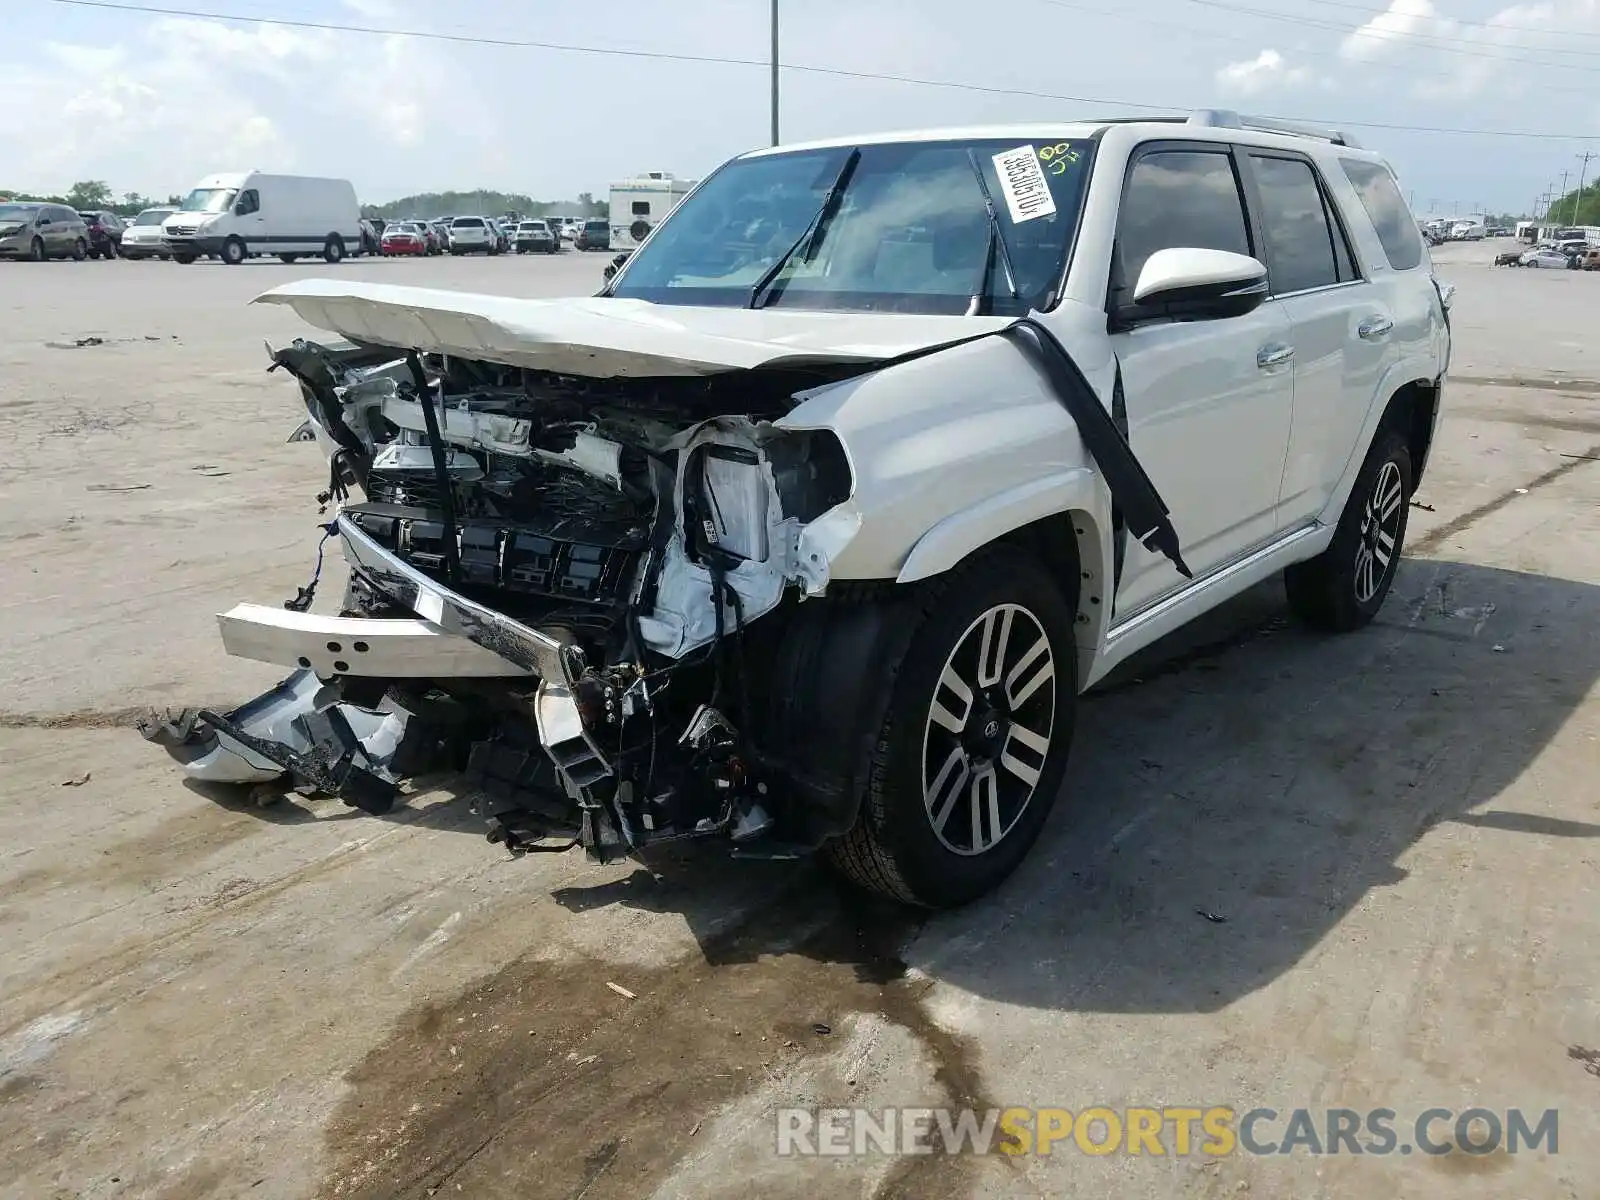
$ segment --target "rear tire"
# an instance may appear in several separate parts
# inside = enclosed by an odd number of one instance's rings
[[[854,827],[824,847],[824,858],[853,883],[902,901],[937,908],[966,904],[996,887],[1016,869],[1042,830],[1060,788],[1069,753],[1077,694],[1076,652],[1072,608],[1044,567],[1033,556],[1010,546],[986,552],[927,586],[920,625],[899,665],[882,725],[876,732],[868,780]]]
[[[1283,575],[1290,608],[1309,625],[1332,632],[1351,632],[1368,624],[1379,611],[1391,587],[1402,554],[1413,484],[1413,466],[1407,441],[1395,430],[1382,428],[1370,448],[1327,550],[1315,558],[1289,567]]]
[[[71,256],[74,261],[83,262],[88,255],[88,246],[84,239],[80,238],[75,241]]]
[[[328,237],[322,252],[325,261],[331,264],[339,263],[345,257],[345,248],[342,238],[335,234]]]
[[[223,244],[221,248],[221,259],[227,265],[234,266],[242,264],[248,255],[247,245],[237,237],[229,237]]]

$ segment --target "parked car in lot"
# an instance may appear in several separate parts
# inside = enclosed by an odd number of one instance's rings
[[[1600,270],[1600,249],[1588,249],[1583,252],[1580,261],[1581,269],[1588,271]]]
[[[124,257],[133,260],[149,258],[170,259],[162,232],[162,222],[176,210],[168,206],[145,209],[127,223],[121,238],[121,252]]]
[[[559,240],[545,220],[539,219],[529,219],[518,223],[515,238],[515,249],[518,254],[537,251],[554,254],[560,249]]]
[[[499,255],[501,248],[499,235],[489,219],[476,216],[460,216],[453,219],[449,228],[449,250],[452,255],[479,252],[491,255]]]
[[[449,250],[449,236],[450,224],[453,218],[438,218],[425,223],[433,233],[436,244],[436,253],[443,254]]]
[[[496,841],[517,849],[580,846],[604,861],[691,836],[748,856],[788,858],[814,850],[859,884],[922,906],[960,905],[998,885],[1028,854],[1063,786],[1078,696],[1135,652],[1277,574],[1293,611],[1314,627],[1349,634],[1372,622],[1388,595],[1404,548],[1410,498],[1428,463],[1450,351],[1450,298],[1385,160],[1337,133],[1211,111],[1161,120],[1035,124],[822,141],[735,157],[684,199],[598,294],[553,303],[328,278],[286,283],[259,297],[330,333],[325,344],[298,339],[273,357],[299,380],[318,440],[353,493],[332,522],[352,571],[340,617],[281,604],[240,606],[219,618],[225,647],[294,672],[243,709],[153,728],[201,779],[291,780],[374,812],[388,811],[404,777],[462,755]]]
[[[51,258],[72,258],[81,261],[88,256],[89,236],[86,224],[77,212],[63,205],[38,202],[0,202],[0,257],[44,261]]]
[[[126,225],[116,213],[100,210],[79,210],[79,216],[84,221],[88,236],[88,257],[111,259],[121,256],[121,239]]]
[[[362,218],[360,222],[360,249],[354,252],[359,255],[368,254],[378,255],[381,250],[381,230],[379,224],[370,219]]]
[[[1520,266],[1548,269],[1569,269],[1573,266],[1571,254],[1552,248],[1540,248],[1521,254],[1519,261]]]
[[[606,250],[610,249],[610,232],[608,220],[603,219],[590,219],[585,221],[575,236],[574,243],[575,248],[581,251]]]
[[[424,226],[417,223],[402,222],[389,224],[382,236],[381,253],[386,256],[402,255],[425,256],[430,253],[429,238]]]

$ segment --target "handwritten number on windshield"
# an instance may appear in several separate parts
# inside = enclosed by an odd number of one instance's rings
[[[1076,164],[1080,157],[1078,152],[1067,143],[1060,143],[1039,148],[1038,157],[1050,174],[1057,175],[1065,174],[1070,164]]]

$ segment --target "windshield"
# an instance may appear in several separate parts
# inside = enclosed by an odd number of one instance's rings
[[[190,212],[220,213],[226,211],[231,205],[236,194],[236,189],[216,188],[196,188],[186,197],[181,206],[181,211]]]
[[[142,212],[134,219],[133,224],[139,226],[159,225],[175,210],[164,209],[149,209]]]
[[[8,203],[0,205],[0,220],[30,220],[37,211],[37,206],[21,204]]]
[[[1094,146],[1087,139],[1020,145],[1014,140],[967,140],[864,145],[854,171],[844,172],[851,147],[764,154],[728,163],[679,206],[617,276],[609,295],[666,303],[746,307],[757,284],[802,237],[842,173],[848,178],[836,214],[794,252],[760,297],[764,305],[836,310],[961,314],[982,291],[996,313],[1019,313],[1053,304],[1075,233]],[[993,201],[1007,255],[990,256],[990,224],[984,205],[985,188]],[[1006,278],[1005,256],[1017,272],[1015,299]],[[973,166],[974,158],[983,174],[982,187]]]

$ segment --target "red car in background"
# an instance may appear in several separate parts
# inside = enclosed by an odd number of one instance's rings
[[[407,222],[386,226],[381,238],[381,252],[384,256],[407,255],[426,256],[430,251],[427,236],[419,224]]]

